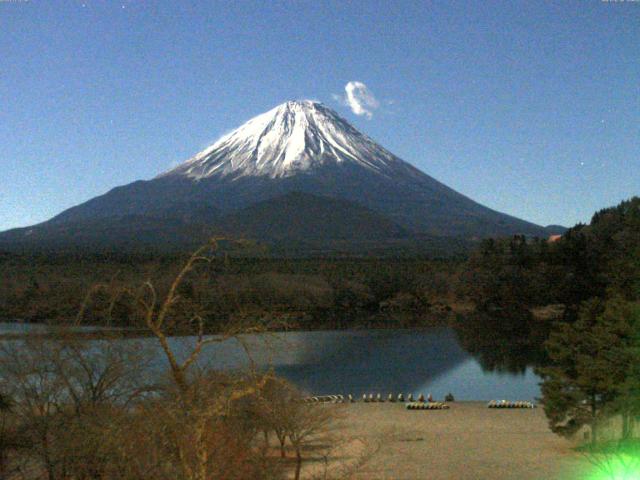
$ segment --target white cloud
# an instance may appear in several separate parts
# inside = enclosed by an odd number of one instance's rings
[[[350,81],[345,86],[345,95],[343,96],[335,94],[331,96],[337,101],[351,109],[354,114],[361,116],[365,116],[371,120],[374,111],[380,106],[380,103],[369,89],[364,83],[357,81]]]

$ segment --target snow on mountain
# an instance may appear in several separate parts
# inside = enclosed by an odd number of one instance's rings
[[[285,178],[326,164],[350,162],[383,175],[394,169],[394,165],[402,161],[367,137],[338,116],[335,112],[320,103],[305,100],[287,102],[250,120],[186,162],[160,176],[184,176],[197,180],[216,176],[236,178],[247,176],[263,176],[273,178]]]

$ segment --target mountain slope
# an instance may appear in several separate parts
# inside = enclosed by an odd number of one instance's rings
[[[254,118],[181,165],[148,181],[139,181],[119,187],[63,212],[45,223],[21,230],[0,234],[0,245],[8,241],[19,242],[26,234],[55,242],[61,231],[72,241],[74,228],[83,236],[104,235],[106,225],[121,218],[152,218],[161,237],[161,223],[207,226],[230,230],[246,226],[249,231],[266,233],[275,224],[269,208],[283,211],[284,204],[297,197],[285,197],[289,193],[307,194],[305,208],[297,212],[289,209],[285,215],[297,217],[311,237],[323,232],[323,222],[334,222],[331,230],[343,236],[373,236],[368,219],[377,214],[384,219],[379,227],[400,236],[454,236],[468,239],[481,237],[519,234],[549,236],[545,228],[486,208],[425,174],[394,155],[357,130],[328,107],[314,101],[288,102]],[[325,211],[335,207],[326,198],[349,203],[344,219],[314,214],[320,206],[315,197],[325,198]],[[278,197],[289,198],[241,212],[252,206]],[[358,215],[364,216],[359,228],[354,228]],[[286,237],[286,227],[279,230]],[[340,221],[352,224],[338,226]]]
[[[46,222],[37,226],[15,229],[0,234],[0,251],[5,250],[26,252],[35,251],[99,251],[120,250],[124,251],[171,250],[192,249],[206,243],[215,231],[210,225],[185,221],[175,217],[169,218],[162,218],[140,215],[126,215],[60,223]]]
[[[298,192],[293,192],[282,196],[260,202],[245,208],[222,219],[220,224],[221,232],[236,236],[275,241],[286,240],[378,240],[399,239],[408,237],[408,232],[381,215],[368,209],[344,200],[327,198]]]

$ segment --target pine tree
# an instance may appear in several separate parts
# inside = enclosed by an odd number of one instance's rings
[[[636,302],[632,304],[628,304],[627,313],[632,329],[631,339],[625,352],[625,362],[628,366],[624,382],[619,386],[617,398],[612,406],[613,411],[620,414],[622,418],[622,439],[626,440],[631,437],[634,429],[634,425],[640,418],[640,304]]]
[[[539,370],[543,380],[542,389],[544,406],[552,431],[569,437],[586,424],[590,427],[594,444],[598,440],[597,425],[603,415],[622,408],[618,402],[622,397],[623,387],[629,380],[629,372],[633,368],[634,358],[633,354],[634,330],[638,322],[638,306],[615,297],[605,302],[595,299],[583,303],[578,319],[574,324],[562,323],[557,325],[546,344],[551,366]],[[634,386],[630,383],[627,387],[633,390]]]

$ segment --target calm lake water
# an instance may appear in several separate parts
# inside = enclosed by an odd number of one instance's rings
[[[264,335],[248,335],[242,337],[242,342],[249,346],[254,363],[263,368],[273,367],[277,373],[293,382],[311,394],[352,394],[359,397],[364,393],[383,394],[394,393],[430,394],[440,399],[450,391],[459,400],[478,400],[501,399],[533,400],[540,395],[539,379],[530,368],[521,374],[483,371],[479,363],[461,347],[453,330],[448,328],[434,328],[421,330],[373,330],[294,332]],[[203,352],[200,359],[202,365],[229,370],[247,367],[250,361],[240,343],[235,338],[221,343],[210,345]],[[36,325],[0,323],[0,333],[23,333],[44,328]],[[171,339],[177,351],[186,351],[195,340],[189,336]],[[160,363],[162,358],[155,339],[142,339],[156,354]]]

